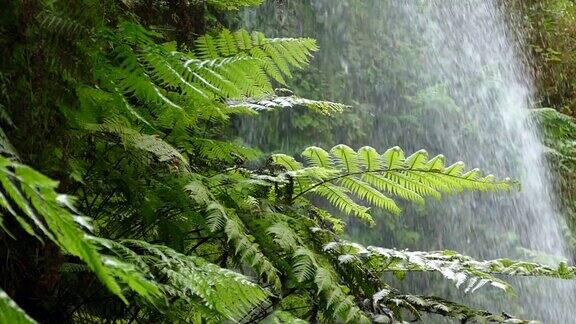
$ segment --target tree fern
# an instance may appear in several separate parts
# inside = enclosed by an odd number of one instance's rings
[[[74,214],[70,197],[58,194],[54,191],[58,183],[37,172],[31,168],[0,156],[0,181],[6,194],[0,195],[0,203],[4,209],[17,219],[20,224],[29,234],[39,237],[37,231],[32,227],[36,226],[42,233],[57,244],[65,251],[82,259],[111,291],[127,302],[118,284],[94,245],[86,238],[86,234],[79,225],[85,224],[85,220],[79,216]]]
[[[114,134],[119,136],[123,144],[146,152],[155,157],[161,162],[179,161],[184,165],[188,165],[188,162],[180,152],[157,135],[142,134],[137,132],[128,126],[112,122],[110,123],[94,125],[90,124],[83,124],[86,129],[98,132]]]
[[[310,53],[316,49],[313,41],[308,39],[267,39],[260,33],[249,34],[245,31],[231,32],[226,30],[216,37],[205,36],[198,39],[196,50],[189,52],[179,52],[172,43],[157,45],[153,38],[160,38],[159,34],[150,32],[138,25],[126,22],[121,24],[118,29],[107,33],[104,40],[119,43],[108,57],[97,57],[99,65],[103,61],[109,63],[96,70],[97,78],[102,81],[102,90],[92,90],[91,96],[101,91],[100,95],[118,99],[117,105],[126,108],[126,112],[138,121],[152,127],[159,123],[174,125],[169,123],[188,121],[188,125],[196,123],[201,116],[208,119],[218,114],[224,120],[227,113],[233,113],[234,109],[225,112],[226,105],[220,103],[227,99],[231,108],[246,107],[245,98],[251,98],[257,102],[268,100],[279,103],[306,106],[323,113],[330,113],[341,110],[342,106],[334,103],[308,100],[300,98],[282,98],[275,96],[269,77],[278,78],[278,66],[282,65],[288,74],[288,67],[299,68],[306,64]],[[133,106],[134,98],[152,107],[141,107]],[[159,117],[158,122],[150,119],[151,114]],[[183,118],[182,114],[190,116],[196,114],[195,118],[188,117]],[[270,48],[267,53],[263,48]],[[256,50],[264,51],[264,55]]]
[[[283,311],[275,311],[275,312],[271,314],[263,320],[263,323],[286,324],[304,324],[308,323],[308,322],[301,319],[297,318],[289,312]]]
[[[278,153],[268,159],[230,134],[230,121],[240,115],[254,115],[274,109],[304,107],[318,115],[330,116],[349,108],[334,102],[304,99],[277,85],[285,85],[296,70],[306,67],[317,48],[315,41],[307,38],[267,38],[261,33],[216,28],[201,36],[203,22],[219,20],[219,10],[235,10],[260,0],[156,1],[46,1],[35,4],[9,4],[0,30],[20,33],[0,33],[4,60],[0,66],[0,118],[7,133],[0,132],[0,204],[5,212],[0,217],[9,256],[0,269],[7,277],[3,288],[18,297],[31,295],[20,283],[30,278],[16,270],[36,259],[55,263],[51,273],[42,266],[30,270],[44,294],[21,306],[30,307],[46,321],[105,322],[303,322],[349,322],[406,321],[426,311],[463,320],[504,321],[511,319],[431,296],[418,296],[398,292],[384,283],[382,272],[438,272],[471,291],[487,283],[509,289],[499,275],[537,275],[568,279],[574,278],[574,269],[564,264],[557,268],[510,260],[476,261],[459,254],[444,252],[413,252],[360,246],[341,241],[345,224],[340,214],[350,214],[374,225],[369,206],[400,213],[398,198],[424,205],[425,199],[468,190],[509,190],[514,183],[466,170],[461,162],[446,167],[443,155],[430,159],[424,150],[407,157],[399,147],[380,153],[368,146],[357,151],[340,144],[328,151],[311,146],[296,158]],[[28,321],[16,306],[0,290],[0,322]],[[23,160],[63,182],[60,188],[78,199],[56,193],[57,183],[17,161],[14,148],[23,148]],[[27,233],[60,250],[58,257],[20,241]],[[319,200],[325,200],[333,206],[321,209]],[[8,134],[18,141],[9,146]],[[56,312],[47,308],[58,305]]]
[[[302,106],[319,113],[329,116],[341,112],[348,107],[341,104],[325,101],[319,101],[301,98],[296,96],[286,96],[284,97],[273,97],[249,98],[239,101],[229,101],[228,104],[233,108],[248,108],[257,111],[266,111],[275,110],[281,108],[290,108],[298,106]]]
[[[259,246],[252,235],[248,234],[242,221],[234,211],[226,208],[218,202],[212,193],[200,182],[196,181],[188,185],[186,188],[192,195],[191,197],[200,203],[206,205],[206,218],[207,224],[210,230],[215,233],[220,231],[224,232],[228,240],[234,248],[235,254],[239,257],[241,261],[254,268],[260,275],[265,277],[267,282],[280,289],[281,284],[277,269],[275,267],[262,252]]]
[[[27,324],[36,323],[33,319],[28,316],[4,291],[0,288],[0,322],[5,323],[23,324]]]
[[[278,70],[286,76],[291,76],[291,67],[301,68],[309,63],[310,53],[318,49],[316,45],[315,40],[307,38],[279,38],[267,39],[262,33],[256,32],[249,34],[246,30],[241,30],[233,33],[227,30],[225,30],[216,37],[208,35],[201,37],[196,43],[199,55],[201,59],[215,59],[225,57],[229,57],[240,54],[249,54],[254,57],[259,59],[266,71],[280,83],[284,83],[282,78],[279,75]]]
[[[400,209],[392,198],[385,195],[397,196],[420,204],[424,204],[424,198],[428,196],[439,198],[443,192],[449,194],[466,190],[495,191],[512,189],[513,183],[510,179],[498,180],[491,175],[484,176],[476,169],[464,172],[464,164],[459,162],[447,167],[444,166],[444,156],[439,156],[429,159],[426,151],[419,151],[406,158],[403,151],[397,147],[388,150],[382,154],[370,147],[364,147],[357,152],[345,145],[337,145],[329,153],[318,147],[309,147],[303,153],[310,166],[305,167],[295,160],[283,155],[273,155],[274,162],[287,170],[285,176],[291,178],[297,185],[291,195],[291,199],[301,199],[306,194],[315,194],[326,198],[331,203],[347,214],[353,214],[371,223],[372,221],[367,208],[360,205],[352,199],[350,195],[395,214],[399,213]]]
[[[225,318],[238,320],[258,306],[268,297],[268,293],[247,278],[232,271],[208,263],[199,258],[184,255],[164,246],[157,246],[141,241],[125,241],[125,244],[144,250],[145,254],[139,257],[142,262],[146,262],[148,267],[165,275],[168,281],[163,288],[168,294],[178,296],[184,299],[188,299],[190,295],[199,297],[208,308],[214,310]]]
[[[415,295],[403,294],[392,288],[388,287],[377,292],[372,298],[370,308],[374,318],[384,320],[399,320],[405,317],[401,310],[405,310],[413,317],[415,321],[420,321],[424,320],[423,313],[436,314],[456,319],[465,322],[494,323],[515,323],[532,324],[536,321],[532,321],[516,318],[506,313],[498,314],[494,314],[487,311],[475,308],[438,297],[432,296]]]
[[[341,262],[350,262],[356,259],[364,264],[377,273],[389,271],[394,272],[404,272],[435,271],[440,273],[447,279],[454,281],[456,286],[465,288],[465,292],[473,292],[487,284],[510,292],[513,288],[507,283],[494,275],[523,276],[546,276],[565,279],[571,279],[576,277],[576,268],[561,264],[556,269],[549,266],[528,262],[515,261],[504,259],[485,261],[476,261],[471,258],[452,251],[428,252],[419,252],[401,251],[376,247],[364,247],[358,244],[351,244],[343,243],[331,243],[326,246],[325,250],[337,253]]]

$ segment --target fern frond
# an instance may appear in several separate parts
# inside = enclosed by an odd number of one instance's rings
[[[310,322],[298,318],[289,312],[280,310],[274,312],[264,319],[265,324],[266,323],[285,324],[306,324]]]
[[[293,157],[283,154],[276,154],[271,156],[272,161],[276,164],[281,166],[285,168],[289,171],[297,171],[303,168],[302,164],[294,159]]]
[[[309,164],[316,167],[329,168],[333,168],[333,163],[329,153],[322,149],[318,147],[312,146],[303,151],[302,156],[304,156]]]
[[[278,271],[272,263],[263,253],[259,245],[255,242],[255,238],[248,233],[242,221],[233,210],[227,209],[214,199],[216,199],[200,181],[192,181],[186,188],[189,192],[192,199],[201,204],[206,206],[206,221],[209,229],[213,232],[224,231],[229,241],[234,247],[235,253],[240,259],[240,260],[256,270],[258,274],[275,287],[280,288],[281,284]],[[200,191],[200,196],[194,195]]]
[[[383,192],[387,192],[392,195],[400,197],[408,201],[411,201],[421,205],[425,205],[425,201],[423,196],[415,191],[411,190],[409,186],[402,185],[383,176],[371,173],[367,173],[362,176],[362,180],[370,184],[379,190]],[[439,196],[436,192],[425,187],[420,188],[416,187],[411,188],[426,192],[426,194],[439,198]]]
[[[71,37],[75,37],[82,34],[90,34],[91,30],[79,22],[68,17],[61,16],[52,11],[44,10],[37,15],[37,19],[43,29],[52,33],[70,38]]]
[[[84,127],[87,129],[107,133],[112,133],[120,136],[125,146],[132,147],[149,153],[156,157],[161,162],[181,161],[186,166],[188,163],[186,158],[175,148],[162,139],[157,135],[142,134],[125,125],[112,122],[104,124],[92,125],[85,124]]]
[[[235,214],[229,214],[224,231],[228,237],[229,241],[233,243],[235,247],[235,253],[240,256],[241,260],[256,270],[260,276],[265,277],[266,281],[278,289],[282,286],[279,276],[278,271],[273,264],[262,252],[260,246],[255,242],[255,238],[251,235],[246,234],[246,230],[240,219]]]
[[[368,202],[373,205],[386,210],[394,214],[400,214],[401,210],[396,204],[394,200],[386,196],[380,191],[372,186],[368,183],[354,177],[345,177],[339,180],[339,182],[342,186],[347,188],[351,190],[357,197]]]
[[[300,246],[294,253],[294,259],[293,270],[298,282],[302,282],[313,279],[315,275],[318,266],[315,259],[313,252],[306,248]]]
[[[422,313],[437,314],[457,319],[464,322],[497,323],[508,323],[533,324],[536,322],[515,318],[505,313],[499,314],[494,314],[484,310],[477,309],[442,298],[433,296],[411,295],[402,294],[390,287],[386,286],[371,297],[372,303],[371,307],[373,312],[373,317],[376,318],[384,316],[390,320],[397,321],[401,321],[401,309],[406,309],[418,320],[422,320]]]
[[[314,280],[317,286],[319,296],[320,294],[324,300],[326,310],[325,314],[334,319],[346,322],[363,323],[369,323],[371,322],[360,308],[356,304],[352,296],[346,294],[340,284],[334,279],[332,272],[322,267],[316,268],[316,274]]]
[[[74,263],[64,263],[60,268],[60,272],[67,273],[78,273],[90,271],[90,269],[86,266],[82,264]]]
[[[198,80],[186,80],[183,75],[185,66],[178,61],[173,62],[168,54],[160,48],[155,48],[147,51],[141,56],[145,66],[155,81],[165,87],[170,87],[174,89],[180,89],[183,95],[188,96],[192,101],[205,102],[215,99],[214,98],[213,94],[207,90],[205,88]]]
[[[521,276],[546,276],[555,278],[568,279],[576,278],[576,267],[568,267],[565,263],[561,263],[557,269],[541,264],[503,259],[484,261],[476,261],[469,257],[450,251],[428,252],[421,252],[401,251],[376,247],[364,247],[358,244],[351,244],[343,242],[338,243],[334,242],[327,245],[324,249],[340,255],[341,260],[348,260],[355,257],[366,266],[377,273],[389,271],[404,272],[434,271],[440,273],[447,279],[454,281],[457,287],[465,287],[465,292],[473,292],[487,284],[509,292],[513,288],[504,281],[494,275]]]
[[[360,162],[357,153],[351,148],[345,145],[340,144],[336,146],[331,149],[330,154],[334,157],[336,162],[340,169],[342,169],[346,173],[355,173],[360,171]]]
[[[308,64],[312,52],[318,50],[315,40],[307,38],[278,38],[268,39],[262,33],[256,32],[251,34],[244,30],[240,30],[235,32],[225,30],[215,37],[207,35],[201,37],[196,41],[197,55],[202,59],[208,60],[243,55],[248,55],[258,59],[260,63],[260,67],[264,69],[266,73],[281,83],[285,81],[279,71],[286,76],[291,77],[291,68],[301,68]]]
[[[305,107],[314,112],[329,116],[343,112],[348,106],[342,104],[326,101],[321,101],[313,100],[292,96],[278,97],[274,96],[275,97],[248,98],[241,100],[236,100],[228,101],[228,105],[233,108],[248,108],[258,112],[263,111],[270,111],[278,109],[283,109],[297,107]]]
[[[359,323],[368,323],[370,322],[363,311],[357,306],[353,296],[348,294],[345,287],[341,285],[335,277],[334,270],[324,265],[315,252],[305,247],[302,246],[294,251],[294,263],[293,267],[294,274],[298,282],[313,281],[316,286],[317,295],[322,298],[322,302],[324,309],[324,315],[334,320],[339,321]]]
[[[337,145],[329,153],[317,147],[309,147],[302,154],[310,165],[305,167],[294,159],[284,155],[274,155],[272,161],[287,168],[286,176],[291,176],[298,185],[293,194],[293,199],[297,199],[308,193],[322,196],[347,214],[354,214],[371,222],[367,208],[358,205],[349,194],[361,200],[365,200],[371,204],[397,214],[401,211],[394,200],[386,195],[397,196],[423,205],[425,197],[441,198],[441,193],[454,193],[466,190],[473,191],[489,191],[508,190],[514,187],[514,182],[509,179],[500,180],[491,175],[485,176],[477,169],[466,171],[463,163],[459,162],[447,167],[444,166],[444,156],[439,156],[429,159],[426,151],[421,150],[406,158],[404,152],[398,147],[394,147],[381,154],[371,147],[363,147],[357,152],[345,145]],[[331,172],[335,175],[331,177],[327,177]]]
[[[299,244],[298,243],[299,238],[289,226],[289,225],[284,222],[279,222],[267,228],[266,233],[274,237],[274,242],[278,244],[282,249],[291,251],[297,249]]]
[[[78,222],[85,223],[85,219],[75,215],[70,197],[55,192],[58,183],[41,174],[28,166],[15,162],[4,157],[0,157],[0,181],[6,194],[0,196],[1,205],[14,216],[28,233],[38,237],[36,231],[25,218],[31,219],[41,232],[57,244],[63,250],[83,260],[111,292],[127,302],[120,288],[113,275],[108,269],[103,259]]]
[[[17,155],[16,149],[13,146],[9,140],[6,134],[2,128],[0,128],[0,152],[9,156],[16,157]],[[4,106],[0,103],[0,120],[12,127],[15,127],[11,119],[7,114]],[[0,83],[2,80],[2,75],[0,72]]]
[[[163,279],[156,281],[168,295],[180,298],[185,301],[193,303],[192,298],[199,298],[202,304],[220,314],[221,320],[226,319],[237,321],[258,307],[267,299],[269,294],[263,289],[242,275],[206,262],[201,258],[185,255],[165,246],[154,245],[143,241],[127,240],[118,243],[107,242],[108,247],[119,255],[126,255],[126,249],[131,256],[127,261],[139,266],[141,271],[151,271],[151,274]]]
[[[0,288],[0,323],[26,324],[37,323],[29,316]]]
[[[256,149],[245,146],[240,143],[201,138],[191,138],[190,141],[191,146],[190,151],[204,159],[212,161],[221,161],[229,163],[236,163],[238,159],[247,160],[252,160],[260,157],[261,152]]]
[[[404,151],[400,147],[396,146],[387,150],[382,156],[384,169],[391,170],[399,170],[405,168],[405,158]]]
[[[383,175],[388,181],[393,183],[390,186],[403,188],[409,191],[414,192],[422,197],[432,197],[437,199],[441,199],[441,192],[452,193],[449,186],[441,182],[434,181],[429,177],[422,177],[417,173],[409,175],[401,172],[388,172]]]
[[[191,57],[187,54],[174,52],[170,55],[178,60],[173,63],[177,63],[182,67],[176,66],[176,69],[181,70],[186,80],[196,82],[207,90],[224,98],[241,98],[245,96],[255,96],[273,93],[273,89],[269,81],[264,68],[261,65],[258,59],[242,54],[226,58],[222,58],[206,59],[202,60]]]
[[[320,223],[327,223],[326,227],[331,229],[334,233],[338,234],[342,234],[344,231],[345,223],[340,219],[334,216],[325,210],[323,209],[312,206],[311,210],[314,216],[319,219]]]
[[[375,223],[372,217],[369,213],[369,208],[358,204],[348,195],[349,191],[345,188],[334,185],[330,183],[324,183],[324,184],[314,189],[314,193],[325,198],[333,205],[346,214],[354,215],[363,221],[371,225]]]
[[[292,157],[284,154],[275,154],[270,157],[273,163],[282,167],[289,172],[288,177],[289,179],[294,181],[296,185],[295,186],[294,190],[298,193],[304,192],[309,186],[309,179],[304,175],[301,177],[292,177],[291,174],[297,172],[303,168],[303,165]]]
[[[571,117],[561,113],[555,109],[551,108],[530,109],[531,116],[539,125],[543,127],[548,136],[555,138],[572,137],[576,134],[576,121]]]

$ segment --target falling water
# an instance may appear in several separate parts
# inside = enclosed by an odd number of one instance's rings
[[[369,1],[374,9],[364,20],[363,24],[352,24],[354,0],[342,1],[311,1],[318,17],[340,15],[336,19],[322,21],[322,29],[311,29],[309,36],[319,39],[321,48],[332,52],[315,62],[321,71],[331,64],[341,67],[349,85],[342,99],[372,106],[369,110],[372,120],[366,143],[346,142],[351,146],[372,145],[381,150],[392,145],[399,145],[411,149],[425,148],[432,153],[441,153],[500,175],[508,175],[522,182],[522,190],[516,193],[495,195],[479,194],[451,197],[441,203],[429,202],[427,213],[408,208],[403,218],[421,237],[414,244],[406,244],[387,233],[368,243],[416,249],[452,249],[483,259],[505,257],[521,259],[556,262],[568,255],[562,239],[562,222],[556,207],[551,177],[543,156],[544,151],[536,127],[528,118],[533,92],[532,78],[525,65],[522,38],[513,18],[498,0],[449,0]],[[435,277],[422,279],[412,278],[402,284],[408,292],[442,294],[447,297],[497,311],[509,310],[517,315],[550,323],[576,323],[571,308],[576,300],[576,288],[570,283],[549,279],[521,279],[512,281],[519,296],[518,300],[489,291],[470,297],[452,287],[442,286]],[[388,65],[374,69],[390,70],[390,65],[398,65],[393,76],[383,71],[378,81],[363,77],[367,67],[356,63],[358,54],[345,49],[346,41],[329,30],[340,28],[358,28],[355,34],[368,36],[386,52]],[[418,119],[419,130],[414,130],[415,125],[399,117],[407,115]],[[360,240],[369,231],[365,228],[355,227],[353,231]],[[281,137],[289,137],[294,133],[283,123],[278,129],[287,129]],[[272,27],[272,33],[287,32],[280,24]],[[261,144],[253,139],[264,137],[252,130],[252,141]],[[391,86],[387,83],[400,81],[404,86]],[[416,55],[404,55],[407,47]],[[402,110],[402,103],[415,111]],[[347,140],[336,131],[335,138]],[[309,144],[318,144],[312,139]]]
[[[520,55],[522,48],[512,20],[503,10],[498,1],[450,0],[414,1],[405,6],[406,16],[427,42],[422,69],[436,76],[454,101],[464,110],[462,114],[442,114],[441,118],[459,126],[460,130],[433,127],[433,136],[443,151],[452,156],[457,156],[485,169],[508,173],[522,183],[521,193],[498,198],[465,200],[460,203],[451,200],[444,210],[448,220],[444,234],[453,238],[446,241],[445,247],[467,252],[477,257],[524,257],[527,249],[561,257],[567,255],[563,242],[549,171],[543,157],[543,147],[538,138],[537,130],[528,117],[532,93],[532,81]],[[574,297],[573,286],[561,282],[542,280],[533,284],[525,280],[516,282],[520,287],[521,303],[524,307],[524,314],[555,323],[568,323],[575,320],[569,311]],[[479,229],[492,235],[477,235]],[[513,241],[506,244],[506,237],[511,235]],[[466,132],[467,124],[473,131]],[[498,306],[505,307],[505,301]]]

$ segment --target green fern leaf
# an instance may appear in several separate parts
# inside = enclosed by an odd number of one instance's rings
[[[305,167],[293,158],[285,155],[276,155],[272,158],[275,164],[281,165],[288,170],[286,176],[291,176],[298,185],[293,195],[293,199],[299,199],[309,193],[324,197],[332,204],[347,214],[353,214],[372,224],[372,219],[368,212],[368,208],[358,205],[352,197],[367,201],[372,205],[388,210],[394,214],[398,214],[400,210],[393,199],[386,196],[384,192],[423,205],[425,197],[441,198],[441,193],[450,194],[466,190],[493,191],[512,189],[514,184],[510,179],[498,180],[493,175],[485,176],[477,169],[466,171],[463,163],[459,162],[444,168],[444,157],[440,155],[429,160],[427,152],[423,150],[417,152],[406,158],[403,151],[398,147],[391,148],[381,155],[372,147],[363,147],[357,152],[345,145],[337,145],[329,153],[317,147],[309,147],[302,154],[310,166]]]
[[[313,279],[315,275],[317,266],[316,261],[314,257],[313,252],[305,248],[301,247],[295,251],[294,256],[295,261],[293,265],[293,270],[298,282],[302,282]]]
[[[345,145],[338,145],[333,148],[330,152],[336,159],[337,164],[347,173],[355,173],[360,171],[359,161],[357,153],[351,148]]]
[[[0,323],[21,324],[29,324],[36,323],[36,321],[26,314],[2,289],[0,289]]]

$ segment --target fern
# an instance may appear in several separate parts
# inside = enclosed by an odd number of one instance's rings
[[[318,219],[320,224],[326,224],[325,227],[328,228],[336,234],[343,234],[345,226],[345,223],[340,219],[323,209],[315,207],[312,207],[311,210],[314,216]]]
[[[27,324],[37,323],[25,313],[2,289],[0,289],[0,323]]]
[[[228,105],[233,108],[248,108],[259,112],[262,111],[266,111],[275,110],[281,108],[290,108],[300,106],[306,107],[312,111],[328,116],[339,113],[345,110],[347,106],[341,104],[325,101],[319,101],[306,99],[293,96],[289,96],[285,97],[276,97],[248,98],[241,101],[229,101]]]
[[[123,22],[117,29],[105,33],[105,41],[118,43],[108,57],[97,57],[100,68],[95,71],[96,78],[101,81],[101,89],[85,88],[78,93],[100,106],[123,107],[126,117],[153,129],[167,127],[175,130],[193,126],[203,119],[209,120],[215,117],[220,120],[227,120],[227,115],[240,111],[239,105],[250,100],[271,100],[275,102],[291,102],[295,105],[303,105],[325,114],[341,110],[342,106],[334,103],[309,100],[295,97],[286,99],[275,96],[270,78],[281,79],[280,67],[287,73],[293,68],[302,68],[316,47],[312,39],[268,39],[258,33],[250,34],[245,31],[232,32],[225,30],[215,37],[205,36],[198,39],[196,49],[190,52],[178,52],[172,42],[157,46],[155,39],[162,35],[148,31],[137,24]],[[117,110],[111,109],[109,113],[119,114]],[[108,64],[101,66],[101,60]]]
[[[186,188],[197,202],[206,206],[206,221],[209,229],[213,232],[224,231],[230,243],[234,246],[235,254],[239,256],[241,260],[256,270],[258,274],[265,277],[267,282],[279,289],[282,285],[276,268],[263,253],[259,245],[255,242],[255,238],[251,235],[247,233],[245,226],[240,218],[231,210],[224,207],[216,199],[199,180],[189,184]]]
[[[262,65],[272,77],[279,76],[276,71],[280,70],[285,76],[291,76],[290,68],[293,67],[301,68],[308,64],[311,52],[318,50],[315,40],[307,38],[278,38],[268,39],[262,33],[256,32],[251,34],[244,30],[240,30],[233,33],[227,30],[223,30],[216,38],[209,35],[201,37],[196,43],[198,50],[199,57],[202,59],[215,59],[225,57],[229,57],[240,54],[248,54],[260,60]],[[276,78],[277,81],[283,84],[282,79]]]
[[[177,25],[195,29],[203,20],[189,15],[208,11],[212,21],[221,16],[212,10],[235,10],[261,1],[251,0],[188,2],[147,2],[134,0],[112,3],[90,0],[81,2],[44,1],[31,8],[41,13],[29,22],[29,6],[9,5],[8,15],[17,23],[6,21],[7,30],[21,30],[29,41],[25,44],[8,32],[0,37],[7,45],[0,80],[0,117],[28,153],[22,160],[39,162],[41,170],[65,180],[61,189],[78,196],[78,203],[56,192],[57,183],[19,162],[4,132],[0,132],[0,204],[3,208],[0,225],[7,234],[19,237],[14,224],[43,241],[56,243],[66,260],[57,260],[57,289],[46,293],[60,296],[59,291],[69,293],[71,298],[58,298],[66,321],[91,322],[255,322],[263,319],[270,322],[352,322],[402,321],[406,310],[418,319],[423,311],[467,320],[490,321],[518,321],[434,297],[402,294],[383,283],[382,272],[438,272],[471,291],[487,283],[509,290],[510,286],[497,276],[534,275],[574,279],[575,269],[564,264],[557,268],[502,259],[480,262],[452,252],[413,252],[360,246],[340,241],[345,225],[334,210],[374,224],[369,205],[396,214],[400,213],[398,198],[424,205],[427,198],[466,191],[511,190],[514,182],[483,175],[477,170],[466,171],[463,162],[446,167],[443,155],[430,159],[424,150],[406,157],[399,147],[380,153],[368,146],[357,151],[341,144],[328,151],[310,146],[297,158],[277,153],[264,163],[260,152],[230,138],[229,121],[239,115],[253,115],[274,109],[303,107],[317,114],[331,116],[348,108],[343,104],[302,98],[277,85],[285,85],[294,72],[307,66],[318,46],[309,38],[266,38],[262,33],[222,29],[203,35],[178,35]],[[56,120],[56,140],[47,142],[46,148],[33,147],[21,130],[42,129]],[[0,322],[30,321],[0,290]],[[39,122],[26,113],[13,121],[7,116],[20,106],[41,107]],[[315,206],[318,197],[337,208],[326,210]],[[51,300],[34,305],[40,314]],[[190,12],[173,12],[182,3]],[[8,248],[25,251],[8,239]],[[13,270],[9,275],[19,279],[26,278]],[[95,218],[85,218],[74,206]],[[51,257],[38,249],[41,258]]]
[[[36,18],[38,19],[43,29],[59,35],[64,35],[67,37],[76,37],[82,34],[92,34],[92,31],[87,28],[81,23],[75,20],[68,17],[61,16],[52,11],[46,10],[38,14]]]
[[[326,313],[330,315],[331,318],[342,320],[346,322],[363,323],[369,323],[370,321],[364,313],[356,305],[353,297],[346,294],[342,286],[337,283],[334,278],[332,272],[324,268],[317,268],[314,280],[317,286],[318,292],[322,297],[326,306]]]
[[[274,242],[279,245],[282,249],[292,251],[296,250],[301,243],[299,242],[300,238],[287,223],[282,222],[278,222],[273,225],[267,228],[266,233],[274,237]]]
[[[576,123],[574,119],[567,115],[563,114],[552,108],[540,108],[538,109],[532,109],[530,112],[532,117],[539,125],[543,127],[548,136],[558,139],[576,136]]]
[[[267,282],[271,284],[278,289],[282,286],[278,272],[278,271],[275,267],[262,252],[258,244],[253,241],[255,241],[254,237],[245,233],[245,229],[239,218],[233,216],[229,216],[224,230],[229,239],[235,246],[235,253],[240,256],[241,260],[245,262],[257,270],[260,275],[266,277]]]
[[[275,311],[266,318],[263,321],[263,323],[286,324],[304,324],[308,323],[308,322],[301,319],[297,318],[292,314],[288,312],[284,311]]]
[[[309,147],[302,154],[310,166],[305,167],[292,158],[282,155],[273,155],[273,161],[287,170],[284,175],[297,183],[290,199],[302,199],[305,194],[314,194],[325,198],[332,204],[345,213],[355,215],[369,223],[373,223],[367,207],[360,205],[352,199],[350,195],[395,214],[400,213],[400,209],[392,198],[386,195],[397,196],[423,205],[425,196],[439,198],[442,193],[450,194],[466,190],[495,191],[512,189],[514,184],[510,179],[498,180],[491,175],[485,176],[477,169],[464,172],[464,163],[459,162],[447,167],[444,166],[444,156],[439,156],[429,159],[426,151],[419,151],[406,158],[403,151],[397,147],[388,150],[382,154],[370,147],[364,147],[357,152],[345,145],[338,145],[329,152],[317,147]]]
[[[220,161],[228,163],[234,163],[240,160],[252,160],[261,156],[261,152],[255,149],[243,145],[239,143],[200,138],[192,138],[190,141],[190,151],[195,153],[202,158],[211,161]]]
[[[294,275],[299,282],[304,282],[313,281],[316,287],[317,294],[322,300],[325,315],[330,318],[347,322],[364,323],[370,322],[362,310],[357,306],[353,296],[347,293],[347,288],[341,285],[335,277],[335,273],[333,269],[325,264],[321,257],[311,250],[304,246],[299,246],[292,251],[294,251],[293,258],[294,262],[293,267]]]
[[[535,322],[516,318],[506,313],[498,314],[494,314],[484,310],[477,309],[438,297],[431,296],[411,295],[402,294],[390,287],[386,287],[372,296],[370,308],[374,318],[380,318],[384,320],[400,320],[403,318],[402,309],[406,310],[417,320],[423,320],[422,313],[438,314],[456,319],[465,322],[496,323],[515,323],[530,324]]]
[[[41,240],[43,234],[59,246],[64,252],[80,258],[108,289],[126,303],[129,303],[118,282],[124,283],[148,301],[155,302],[161,294],[158,288],[130,265],[101,253],[98,249],[97,238],[90,235],[84,231],[93,229],[88,218],[78,215],[73,205],[72,197],[55,193],[58,183],[29,167],[4,157],[0,157],[0,182],[6,194],[0,193],[0,205],[14,217],[25,231]]]
[[[85,224],[85,220],[74,213],[70,197],[58,194],[54,191],[58,183],[50,179],[29,167],[10,160],[4,157],[0,157],[0,181],[6,194],[0,194],[0,205],[16,219],[25,231],[39,238],[38,233],[32,226],[36,226],[42,233],[57,244],[65,251],[82,259],[107,287],[112,292],[127,302],[118,284],[111,273],[107,268],[104,261],[93,244],[87,239],[86,234],[81,228],[81,224]]]
[[[166,295],[179,298],[188,303],[194,304],[194,298],[200,299],[201,303],[222,319],[238,320],[256,308],[268,298],[269,293],[242,275],[206,262],[200,258],[181,254],[165,246],[154,245],[143,241],[125,240],[119,243],[107,240],[99,239],[98,242],[129,263],[136,267],[137,271],[153,276],[155,282]]]
[[[318,267],[313,252],[305,248],[301,247],[294,252],[294,257],[295,261],[293,266],[294,274],[299,282],[302,282],[314,279],[316,271]]]
[[[502,259],[487,261],[476,261],[471,258],[452,251],[428,252],[419,252],[401,251],[376,247],[364,247],[358,244],[340,243],[333,242],[325,246],[325,250],[337,254],[340,261],[345,263],[357,260],[376,273],[387,272],[408,272],[431,271],[439,272],[447,279],[454,281],[457,287],[465,287],[465,292],[473,292],[487,284],[508,291],[512,291],[512,287],[494,275],[520,276],[545,276],[564,279],[576,279],[576,268],[570,267],[562,263],[555,269],[551,267],[534,263]]]
[[[189,163],[179,151],[156,135],[141,134],[124,125],[112,123],[98,125],[84,124],[84,128],[98,132],[116,134],[120,137],[124,145],[138,149],[148,153],[155,157],[161,162],[169,162],[178,161],[185,165]]]
[[[569,174],[576,164],[576,121],[571,117],[563,114],[552,108],[531,109],[532,118],[543,129],[544,137],[544,142],[547,147],[547,155],[554,164],[559,170]]]
[[[357,306],[353,296],[348,294],[345,287],[341,285],[335,277],[335,270],[326,264],[324,259],[310,248],[306,244],[296,233],[294,229],[287,224],[280,221],[268,228],[267,232],[274,236],[274,241],[285,250],[291,253],[292,266],[290,271],[292,272],[296,281],[300,283],[314,282],[316,292],[322,299],[325,315],[335,320],[342,320],[346,322],[370,322],[361,309]]]

